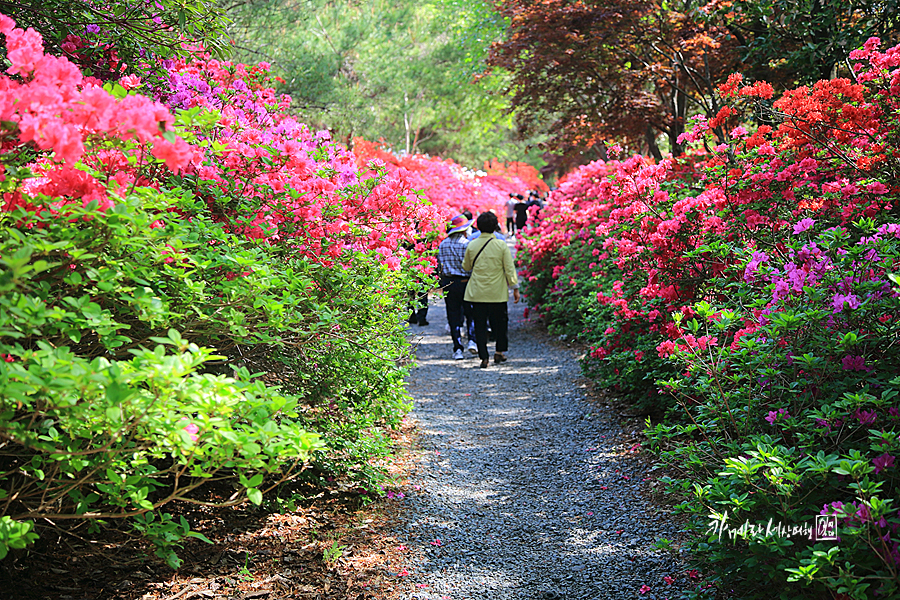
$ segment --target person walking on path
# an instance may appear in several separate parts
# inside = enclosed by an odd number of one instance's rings
[[[507,305],[509,294],[509,288],[513,288],[514,302],[518,302],[520,298],[518,280],[511,253],[506,243],[496,239],[494,232],[498,226],[497,216],[490,212],[484,212],[477,217],[477,225],[482,234],[476,241],[469,243],[466,249],[462,267],[471,274],[464,296],[464,300],[472,303],[478,354],[481,361],[480,368],[487,368],[489,364],[488,341],[488,321],[496,341],[495,362],[499,364],[507,360],[505,353],[508,349],[508,318]]]
[[[514,205],[515,215],[515,225],[517,232],[521,234],[523,231],[528,219],[528,214],[527,210],[532,205],[523,198],[520,194],[518,202]]]
[[[479,238],[482,232],[477,228],[477,222],[475,223],[476,228],[468,235],[468,240],[470,243],[475,240]],[[499,220],[497,220],[497,229],[494,233],[495,238],[502,241],[506,241],[506,238],[501,232],[499,225]]]
[[[421,328],[429,325],[427,319],[429,296],[429,288],[418,292],[410,292],[408,307],[411,314],[406,321],[411,324],[418,324]],[[408,251],[414,250],[416,244],[424,243],[425,239],[420,237],[413,243],[407,242],[402,245]],[[430,280],[431,278],[430,274],[425,276]],[[433,284],[427,286],[431,288]]]
[[[459,214],[452,219],[447,237],[438,246],[438,269],[445,302],[447,317],[453,343],[453,360],[462,360],[464,356],[461,330],[464,325],[464,319],[469,322],[472,318],[471,303],[465,302],[464,297],[470,276],[469,272],[462,267],[468,242],[465,234],[472,221],[463,214]],[[477,347],[470,334],[468,344],[470,351],[475,351]]]
[[[515,205],[519,202],[524,200],[524,197],[520,194],[510,193],[507,203],[506,220],[506,228],[507,232],[511,237],[515,237],[516,231]]]

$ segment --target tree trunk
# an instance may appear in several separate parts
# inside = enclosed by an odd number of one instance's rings
[[[645,143],[647,144],[649,153],[657,162],[662,161],[662,155],[656,140],[656,131],[649,124],[646,126],[645,137]]]
[[[678,142],[679,136],[684,133],[687,107],[687,98],[685,92],[680,88],[676,91],[675,98],[675,111],[673,123],[669,128],[668,135],[672,155],[675,157],[681,156],[683,152],[683,148]]]
[[[816,42],[820,43],[831,38],[834,32],[830,29],[829,24],[833,22],[833,16],[829,12],[834,9],[821,0],[815,0],[812,4],[810,19],[810,23],[812,24],[813,38],[812,42]],[[819,57],[822,63],[819,67],[818,79],[829,80],[834,78],[836,74],[836,62],[833,55],[825,55]]]
[[[406,154],[409,155],[411,150],[410,145],[410,123],[408,111],[408,96],[406,92],[404,94],[404,116],[405,134],[406,132],[405,140]]]

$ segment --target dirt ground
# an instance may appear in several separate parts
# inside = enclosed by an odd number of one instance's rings
[[[42,531],[42,539],[28,550],[13,551],[0,565],[0,600],[169,600],[214,599],[395,600],[410,588],[400,571],[406,549],[392,534],[401,506],[395,498],[383,497],[370,501],[336,481],[332,489],[324,490],[302,485],[291,490],[297,506],[288,506],[276,513],[247,504],[229,509],[212,509],[194,506],[167,506],[169,512],[183,514],[193,528],[207,537],[213,544],[190,538],[178,554],[185,563],[175,572],[154,555],[146,542],[111,530],[90,533],[84,528],[73,531]],[[397,452],[385,466],[402,486],[408,468],[414,429],[408,422],[393,435]]]

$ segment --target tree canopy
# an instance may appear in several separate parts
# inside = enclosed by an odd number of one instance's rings
[[[477,166],[488,157],[509,160],[528,158],[527,142],[517,139],[502,74],[486,76],[474,82],[472,77],[484,71],[483,57],[490,42],[500,39],[505,29],[505,21],[488,3],[430,0],[425,2],[374,0],[365,3],[333,2],[322,0],[255,0],[226,7],[234,22],[229,31],[236,41],[239,55],[249,59],[270,61],[284,79],[283,90],[293,97],[302,120],[331,129],[335,136],[350,146],[355,137],[384,141],[396,151],[448,155]]]
[[[744,60],[755,75],[783,81],[789,85],[793,83],[809,84],[821,79],[850,74],[848,54],[871,37],[879,37],[885,43],[896,42],[900,5],[897,0],[713,0],[703,8],[702,16],[709,22],[725,27],[735,37]]]
[[[521,127],[526,131],[547,127],[553,139],[552,147],[561,153],[580,152],[594,147],[602,140],[618,138],[661,158],[658,136],[665,136],[669,149],[677,155],[681,150],[676,138],[684,131],[685,116],[695,113],[712,114],[716,109],[712,91],[737,65],[734,38],[726,29],[694,19],[696,2],[663,2],[655,0],[609,0],[597,1],[565,0],[505,0],[499,7],[511,24],[506,39],[492,46],[488,64],[511,72],[510,89]]]

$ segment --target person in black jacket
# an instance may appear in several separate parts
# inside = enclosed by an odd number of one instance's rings
[[[516,196],[520,200],[514,205],[514,209],[516,216],[515,224],[517,232],[521,232],[524,228],[527,222],[528,217],[527,210],[530,205],[521,194]]]

